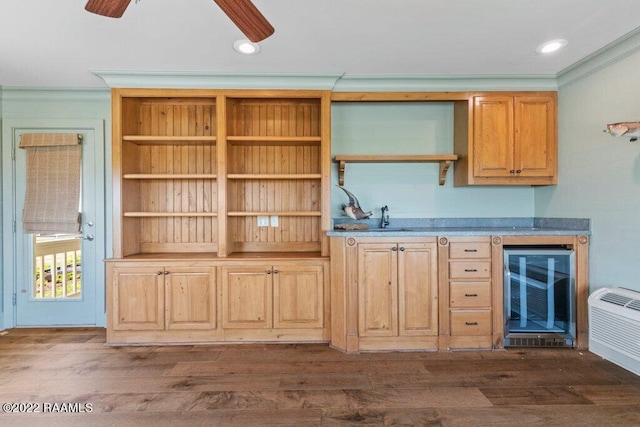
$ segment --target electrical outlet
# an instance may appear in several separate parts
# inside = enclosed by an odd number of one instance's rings
[[[260,227],[268,227],[269,225],[269,217],[267,216],[257,216],[257,226]]]
[[[279,225],[278,216],[272,215],[274,216],[270,216],[270,226],[273,227],[278,227]]]

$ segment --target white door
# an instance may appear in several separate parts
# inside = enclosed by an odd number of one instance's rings
[[[38,120],[39,126],[34,126],[33,121],[21,120],[19,124],[8,120],[5,124],[5,141],[9,131],[12,148],[12,225],[13,233],[11,247],[7,248],[8,235],[4,237],[5,260],[12,258],[13,267],[4,264],[12,281],[4,285],[5,300],[11,300],[12,319],[5,318],[5,322],[15,326],[104,325],[104,269],[103,265],[105,236],[104,143],[103,121],[97,120]],[[24,149],[19,149],[20,136],[24,133],[41,133],[77,133],[82,135],[82,193],[79,207],[82,219],[82,232],[77,235],[55,236],[38,236],[23,232],[22,215],[26,183],[26,154]],[[7,255],[7,249],[11,250],[11,255]]]

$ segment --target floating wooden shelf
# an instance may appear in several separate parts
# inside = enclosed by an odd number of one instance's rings
[[[444,186],[447,172],[452,162],[458,159],[458,155],[450,155],[336,155],[334,161],[339,163],[339,186],[344,185],[344,175],[347,162],[348,163],[413,163],[424,162],[439,163],[440,167],[440,175],[439,184]]]

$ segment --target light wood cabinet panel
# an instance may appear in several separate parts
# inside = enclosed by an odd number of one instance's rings
[[[168,329],[216,329],[216,281],[215,268],[204,269],[200,268],[170,268],[165,278],[166,324]]]
[[[322,328],[324,323],[324,275],[322,266],[275,266],[273,275],[274,328]]]
[[[452,279],[475,279],[484,278],[489,279],[491,276],[491,264],[490,259],[485,261],[469,260],[462,260],[450,261],[449,266],[449,277]]]
[[[398,305],[397,244],[368,243],[358,245],[358,271],[359,307],[359,335],[364,337],[381,336],[397,336],[398,330]]]
[[[474,97],[474,131],[473,135],[474,149],[474,176],[481,177],[510,177],[513,173],[514,149],[514,139],[513,130],[514,123],[513,98],[505,96]]]
[[[437,307],[435,303],[437,299],[437,251],[435,245],[419,243],[399,243],[398,254],[399,311],[399,336],[422,335],[437,335]]]
[[[492,330],[491,323],[491,311],[488,309],[484,310],[451,310],[451,332],[452,336],[489,336]]]
[[[457,308],[490,307],[492,303],[491,300],[491,284],[489,281],[481,282],[460,282],[450,281],[450,308]]]
[[[461,105],[456,106],[457,135],[454,141],[454,152],[461,158],[455,172],[455,185],[552,185],[557,183],[557,92],[504,92],[475,94],[470,100],[471,114],[468,115]],[[463,138],[464,133],[468,134],[468,139]]]
[[[112,293],[113,314],[112,325],[114,330],[164,330],[164,273],[163,269],[145,268],[120,268],[113,271]]]
[[[417,243],[402,242],[398,243],[362,243],[358,245],[359,330],[359,337],[393,337],[432,336],[438,334],[437,321],[437,253],[435,243]]]
[[[244,328],[248,329],[263,328],[269,328],[273,327],[272,314],[272,273],[271,266],[257,266],[253,267],[222,267],[222,302],[223,328]]]

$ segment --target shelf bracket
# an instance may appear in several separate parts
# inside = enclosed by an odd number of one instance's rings
[[[346,161],[342,160],[340,160],[339,163],[339,174],[338,172],[339,184],[340,186],[344,186],[344,177],[346,165]]]
[[[442,186],[445,184],[446,176],[452,162],[451,160],[444,160],[439,162],[439,185]]]

